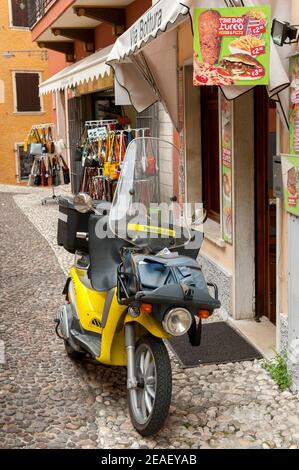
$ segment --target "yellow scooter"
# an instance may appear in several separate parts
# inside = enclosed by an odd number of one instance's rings
[[[198,253],[202,239],[202,233],[191,233],[184,224],[170,178],[162,173],[164,158],[175,157],[178,150],[171,144],[158,139],[143,138],[132,141],[128,148],[112,206],[105,202],[95,204],[87,194],[80,194],[67,204],[60,207],[58,242],[71,252],[76,252],[75,263],[70,270],[70,276],[63,291],[66,301],[56,319],[56,331],[59,337],[64,340],[67,354],[74,359],[88,355],[105,365],[127,366],[128,405],[133,426],[143,436],[153,435],[160,430],[168,413],[171,400],[172,382],[170,359],[163,339],[187,334],[192,345],[200,344],[201,319],[209,317],[220,304],[215,285],[215,297],[211,296],[201,271],[195,259]],[[88,226],[87,232],[81,229]]]

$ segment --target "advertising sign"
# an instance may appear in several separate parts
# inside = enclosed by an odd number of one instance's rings
[[[291,83],[290,104],[290,154],[299,156],[299,54],[290,59],[290,79]]]
[[[271,7],[261,6],[249,7],[215,8],[210,9],[200,8],[194,8],[194,86],[209,85],[268,85],[269,79],[270,42],[271,18]]]
[[[285,207],[286,211],[294,215],[299,216],[299,153],[298,156],[282,155],[281,159],[282,163],[283,185],[284,189],[284,199]]]
[[[220,115],[221,127],[220,125],[221,133],[221,157],[222,179],[222,236],[225,241],[231,244],[233,240],[232,233],[232,179],[233,157],[233,127],[232,123],[233,119],[233,102],[226,99],[222,93],[220,93]]]

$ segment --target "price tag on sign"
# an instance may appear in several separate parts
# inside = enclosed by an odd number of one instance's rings
[[[264,24],[260,24],[262,25],[250,26],[248,28],[247,34],[253,36],[262,34],[266,32],[266,29]]]
[[[263,67],[258,67],[253,70],[250,70],[250,76],[254,78],[263,77],[265,73],[265,71]]]
[[[261,55],[265,53],[265,46],[263,45],[259,46],[253,47],[251,49],[251,54],[252,56],[256,56]]]

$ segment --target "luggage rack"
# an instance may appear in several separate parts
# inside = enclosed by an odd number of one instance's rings
[[[124,263],[122,263],[118,266],[117,275],[117,297],[119,305],[127,305],[132,304],[132,300],[136,300],[136,294],[130,295],[129,290],[128,284],[133,281],[135,281],[136,289],[136,293],[141,291],[140,281],[138,277],[135,273],[130,273],[123,271]]]

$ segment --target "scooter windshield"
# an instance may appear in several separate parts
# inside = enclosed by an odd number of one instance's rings
[[[169,249],[185,245],[190,239],[190,232],[185,221],[179,199],[179,185],[180,157],[179,150],[172,144],[164,140],[148,137],[134,139],[128,147],[123,164],[122,170],[110,212],[109,222],[112,232],[119,238],[127,240],[132,244],[143,248],[147,248],[152,252],[159,252],[165,248]]]

